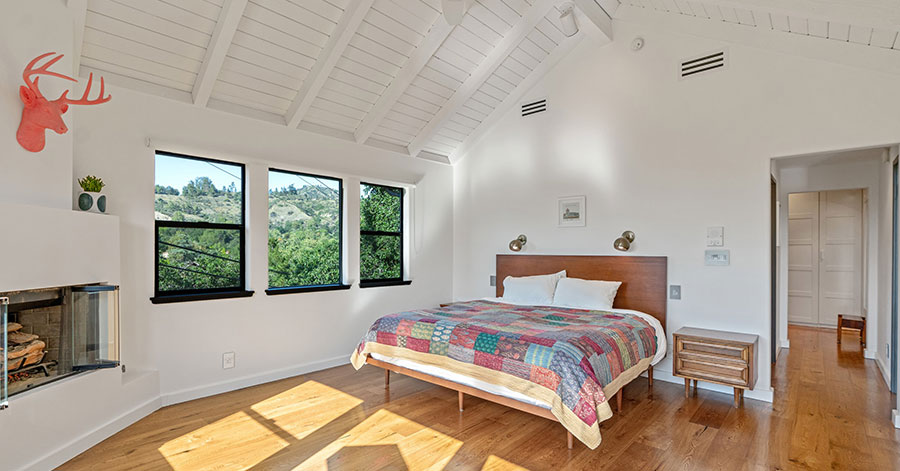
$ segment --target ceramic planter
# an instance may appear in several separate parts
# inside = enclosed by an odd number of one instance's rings
[[[88,211],[98,213],[106,213],[107,198],[105,194],[98,192],[90,192],[82,191],[78,197],[78,208],[83,211]]]

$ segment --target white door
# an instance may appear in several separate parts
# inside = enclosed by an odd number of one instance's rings
[[[863,190],[823,191],[820,196],[820,213],[819,314],[818,325],[837,326],[837,314],[854,315],[862,315],[862,234]]]
[[[789,194],[788,322],[792,323],[827,326],[836,326],[838,314],[861,315],[863,275],[863,190],[842,190],[834,191]]]
[[[789,242],[788,265],[788,319],[789,323],[818,324],[819,280],[819,193],[798,193],[789,195],[789,217],[788,232]]]

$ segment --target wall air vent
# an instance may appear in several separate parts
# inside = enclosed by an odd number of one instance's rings
[[[701,56],[688,59],[681,63],[680,75],[681,79],[692,77],[699,74],[715,70],[723,69],[727,68],[726,51],[721,49],[720,51],[705,54]]]
[[[543,112],[547,110],[547,99],[542,99],[533,102],[527,103],[521,105],[521,116],[524,117],[538,113]]]

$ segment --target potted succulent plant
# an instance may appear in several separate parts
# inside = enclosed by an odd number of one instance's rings
[[[78,195],[78,207],[83,211],[88,211],[100,213],[105,213],[107,200],[105,195],[101,193],[103,188],[106,186],[102,179],[92,175],[88,175],[78,180],[78,182],[83,191]]]

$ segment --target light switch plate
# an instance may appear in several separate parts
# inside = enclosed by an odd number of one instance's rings
[[[707,232],[707,247],[724,247],[724,226],[715,226],[713,227],[708,227]]]
[[[496,285],[496,275],[491,275],[490,278],[490,286],[495,287]]]
[[[670,285],[669,290],[669,298],[673,300],[680,300],[681,298],[681,285]]]
[[[705,264],[708,266],[730,266],[730,250],[705,250]]]

